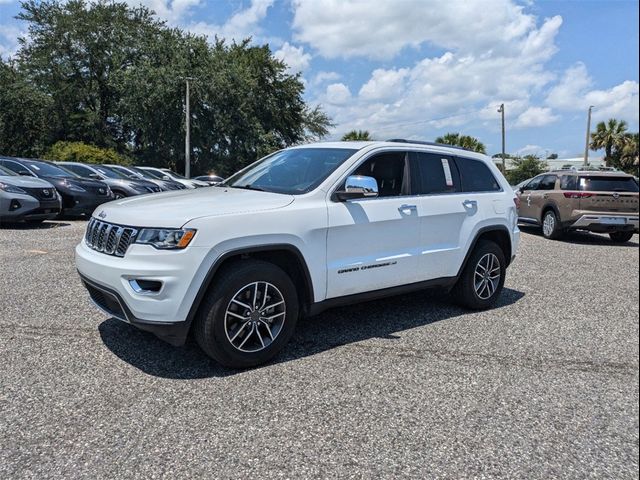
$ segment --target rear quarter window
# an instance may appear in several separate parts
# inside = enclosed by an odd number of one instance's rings
[[[561,181],[560,188],[563,190],[576,190],[577,188],[578,183],[577,181],[577,177],[572,175],[566,175],[561,177]]]
[[[639,192],[638,184],[633,177],[622,177],[588,176],[584,176],[579,178],[579,191],[593,191],[616,192]]]
[[[456,157],[455,161],[461,177],[462,191],[469,192],[487,192],[502,191],[500,185],[487,165],[483,161],[462,157]]]

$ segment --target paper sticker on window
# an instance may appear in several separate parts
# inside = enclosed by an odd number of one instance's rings
[[[453,186],[453,180],[451,171],[448,159],[442,158],[441,160],[445,177],[446,184],[449,188]]]

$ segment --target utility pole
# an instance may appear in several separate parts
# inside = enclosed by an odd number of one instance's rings
[[[501,113],[501,117],[502,139],[502,160],[503,174],[506,174],[506,164],[505,141],[505,113],[504,104],[503,102],[498,110],[498,113]]]
[[[588,167],[589,148],[590,138],[590,134],[591,118],[592,110],[595,106],[589,106],[587,124],[586,137],[584,155],[584,167]]]
[[[185,77],[186,84],[185,115],[185,128],[186,132],[185,137],[185,177],[190,179],[190,154],[191,150],[190,145],[190,81],[194,79],[191,77]]]

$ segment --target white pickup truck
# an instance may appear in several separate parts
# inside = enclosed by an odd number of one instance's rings
[[[180,346],[191,331],[203,351],[222,364],[242,369],[266,362],[278,353],[290,339],[299,316],[316,314],[326,308],[431,287],[443,287],[468,308],[479,309],[493,306],[504,285],[506,270],[516,253],[519,241],[516,200],[512,189],[489,157],[461,149],[427,143],[398,140],[383,142],[343,142],[310,144],[281,150],[254,163],[217,186],[143,196],[111,202],[96,209],[76,253],[77,269],[95,304],[106,313]]]

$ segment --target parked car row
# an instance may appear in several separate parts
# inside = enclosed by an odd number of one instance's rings
[[[111,200],[145,194],[206,187],[223,180],[217,177],[218,181],[203,181],[187,179],[165,168],[86,164],[78,162],[53,162],[42,160],[7,157],[0,156],[0,221],[5,222],[25,221],[30,222],[39,222],[62,215],[77,216],[90,215],[96,207]]]

